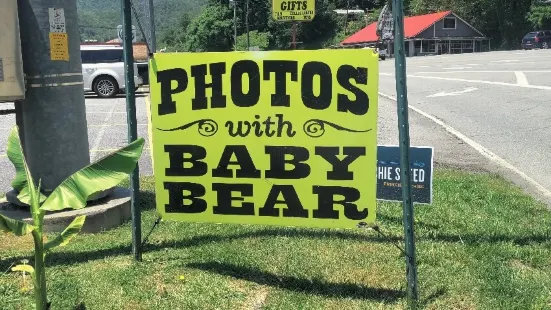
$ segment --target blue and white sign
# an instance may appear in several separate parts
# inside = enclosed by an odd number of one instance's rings
[[[378,146],[377,179],[377,199],[385,201],[402,201],[401,179],[400,168],[400,150],[399,146],[382,146]],[[432,204],[432,198],[433,162],[433,147],[410,147],[410,161],[412,188],[412,198],[414,203],[423,204]]]

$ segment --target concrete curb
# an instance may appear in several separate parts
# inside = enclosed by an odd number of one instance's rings
[[[131,217],[130,206],[130,190],[121,188],[115,188],[111,194],[104,199],[90,204],[85,208],[78,210],[74,210],[54,212],[47,213],[44,218],[44,232],[61,232],[71,223],[76,216],[86,215],[86,220],[81,232],[84,233],[96,233],[115,228],[128,221]],[[0,214],[15,219],[23,221],[28,223],[32,223],[32,218],[28,208],[17,207],[8,203],[0,203]]]

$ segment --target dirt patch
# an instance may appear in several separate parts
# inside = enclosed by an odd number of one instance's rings
[[[246,310],[257,310],[261,309],[264,305],[269,293],[267,288],[265,287],[260,287],[259,289],[255,290],[254,291],[247,299],[243,305],[241,309]]]

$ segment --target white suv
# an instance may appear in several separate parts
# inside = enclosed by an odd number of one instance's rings
[[[121,91],[125,91],[125,82],[124,73],[125,71],[123,53],[123,48],[119,46],[103,45],[81,45],[81,50],[82,66],[84,85],[84,92],[94,91],[100,97],[107,98],[116,96]],[[134,63],[134,72],[135,90],[143,84],[142,78],[137,75],[138,71],[136,63]]]

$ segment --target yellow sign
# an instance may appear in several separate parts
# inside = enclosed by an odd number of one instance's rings
[[[156,53],[150,64],[151,122],[157,209],[163,219],[184,221],[338,228],[352,228],[362,222],[373,223],[376,215],[377,114],[378,100],[378,55],[367,49],[337,50],[216,53]]]
[[[56,60],[69,61],[68,38],[67,33],[56,33],[50,32],[49,34],[50,44],[50,48],[51,60]]]
[[[308,21],[312,20],[315,16],[315,0],[272,0],[272,8],[273,16],[274,20],[279,21]]]

